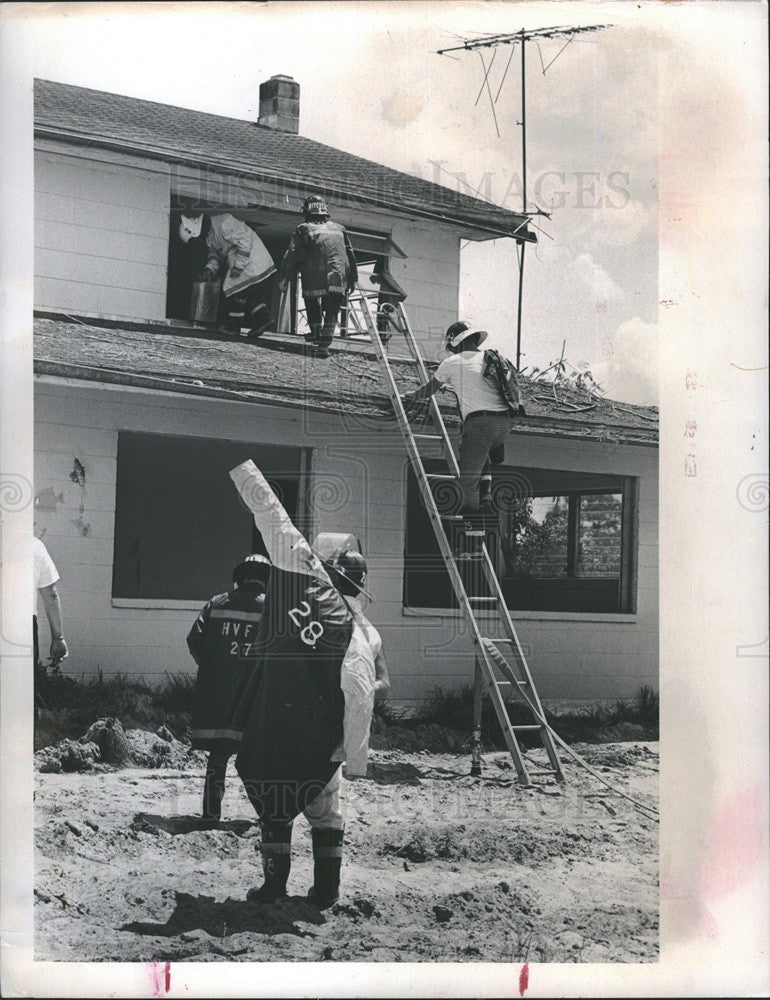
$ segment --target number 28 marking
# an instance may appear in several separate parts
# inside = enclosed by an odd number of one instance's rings
[[[320,622],[313,620],[303,625],[303,620],[309,617],[311,613],[311,608],[307,601],[302,601],[299,606],[290,610],[288,614],[294,624],[300,631],[300,638],[306,644],[314,648],[319,638],[323,635],[324,629]]]

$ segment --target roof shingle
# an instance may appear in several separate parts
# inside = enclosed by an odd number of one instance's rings
[[[295,134],[279,131],[248,121],[40,79],[35,81],[35,129],[37,135],[118,148],[174,162],[208,164],[277,179],[300,192],[317,191],[330,197],[381,205],[406,214],[426,215],[479,230],[536,241],[535,233],[527,228],[525,216]]]
[[[266,335],[256,343],[167,324],[123,324],[44,313],[35,317],[34,356],[36,373],[272,405],[296,407],[354,415],[364,430],[394,419],[381,367],[370,344],[336,339],[329,359],[313,359],[302,354],[302,338],[289,335]],[[516,421],[515,433],[540,434],[628,444],[657,445],[658,410],[604,399],[588,400],[585,394],[561,386],[555,394],[548,385],[521,378],[522,395],[527,416]],[[405,392],[419,384],[413,362],[393,361],[394,374]],[[444,406],[450,425],[457,422],[455,406],[448,395]]]

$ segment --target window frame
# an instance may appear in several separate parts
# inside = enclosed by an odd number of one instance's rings
[[[588,584],[602,578],[574,576],[579,536],[577,521],[578,504],[573,501],[581,496],[618,494],[622,497],[621,510],[620,566],[618,576],[609,579],[617,580],[618,605],[611,609],[536,608],[516,607],[508,600],[508,610],[513,617],[538,619],[563,618],[575,620],[626,621],[635,619],[637,611],[639,523],[639,477],[629,475],[581,472],[550,469],[526,469],[507,465],[500,468],[516,475],[525,474],[532,479],[552,477],[557,481],[550,486],[535,483],[531,497],[566,496],[569,503],[567,546],[568,574],[559,580],[579,586],[582,578]],[[407,480],[405,492],[406,504],[404,531],[404,562],[402,584],[402,610],[404,615],[437,616],[458,615],[462,613],[451,596],[451,603],[433,607],[420,603],[409,603],[410,574],[410,513],[413,502],[422,503],[414,473],[408,461],[405,466]],[[446,471],[446,464],[440,459],[425,459],[426,471]],[[446,575],[439,552],[433,558],[440,560],[435,571]],[[499,579],[504,590],[506,581],[514,578],[500,575]],[[562,485],[571,478],[575,481],[572,488]],[[551,579],[556,586],[557,578],[542,578],[542,585]],[[496,612],[481,611],[482,615]]]
[[[201,598],[151,597],[128,597],[115,595],[117,573],[116,567],[118,557],[118,531],[120,470],[118,466],[120,457],[120,435],[168,440],[172,439],[190,442],[198,440],[210,443],[222,442],[242,446],[275,450],[283,447],[275,443],[186,434],[137,430],[130,428],[121,428],[118,432],[118,439],[116,451],[116,473],[114,503],[114,523],[111,550],[110,606],[118,608],[177,610],[198,610],[212,595],[214,591]],[[312,448],[298,445],[292,447],[297,453],[297,472],[286,477],[296,480],[296,512],[293,518],[300,530],[312,528],[312,511],[310,505],[309,482],[312,466]],[[252,523],[251,542],[252,550],[256,550],[254,539],[255,527]],[[268,470],[265,474],[270,478],[272,473]]]

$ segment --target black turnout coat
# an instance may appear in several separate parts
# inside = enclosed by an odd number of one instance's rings
[[[257,663],[241,702],[239,721],[244,731],[235,767],[259,816],[275,821],[291,820],[313,800],[329,781],[340,764],[330,758],[343,739],[344,696],[340,687],[340,668],[352,636],[354,619],[348,605],[332,584],[324,568],[294,525],[254,463],[249,461],[229,473],[255,519],[273,564],[258,640]]]

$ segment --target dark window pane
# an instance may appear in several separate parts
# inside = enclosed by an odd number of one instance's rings
[[[233,567],[249,552],[265,550],[251,516],[234,487],[228,472],[249,457],[257,463],[292,518],[296,517],[301,450],[230,441],[126,432],[119,432],[112,597],[140,598],[178,600],[203,600],[230,587]]]
[[[578,536],[578,554],[576,572],[577,577],[606,578],[618,578],[621,570],[622,508],[622,494],[584,495],[580,497],[580,508]]]

